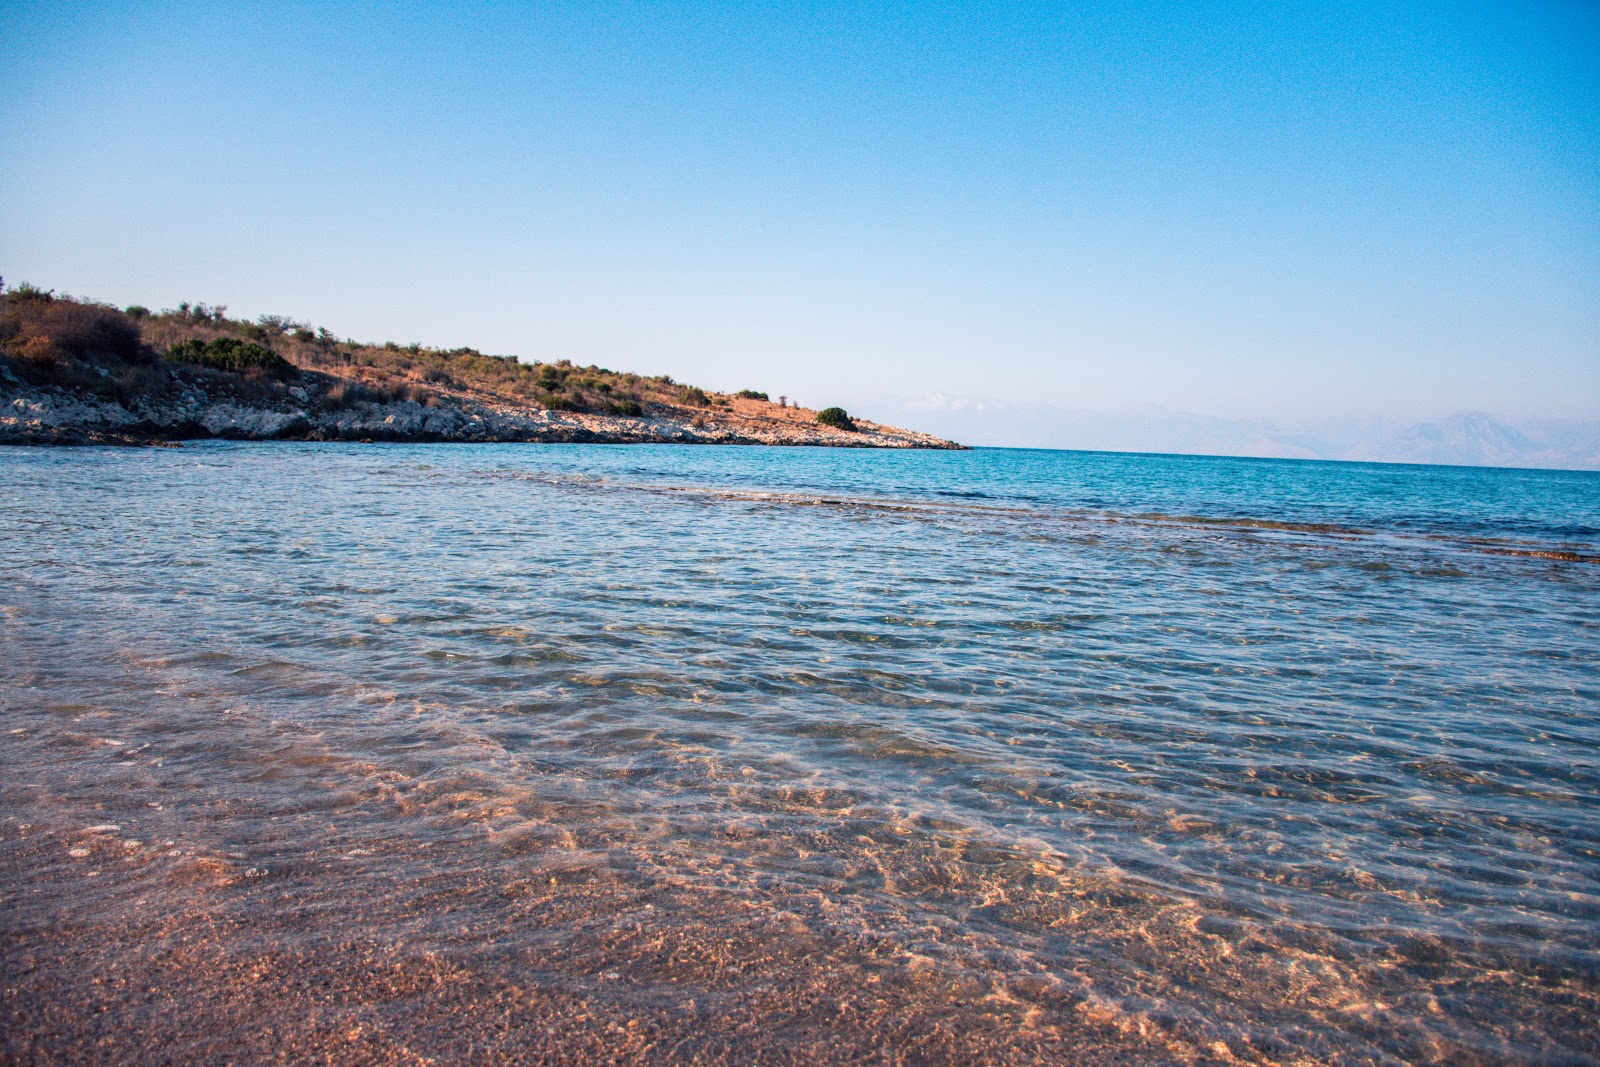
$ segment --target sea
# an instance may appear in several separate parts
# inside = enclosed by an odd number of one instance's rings
[[[917,451],[745,447],[194,442],[175,449],[0,449],[0,1058],[10,1062],[1514,1064],[1600,1064],[1600,473],[1023,450]]]

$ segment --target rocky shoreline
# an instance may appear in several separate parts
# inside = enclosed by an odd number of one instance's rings
[[[201,439],[430,442],[673,443],[953,449],[963,447],[932,435],[852,418],[838,406],[815,411],[754,390],[712,392],[662,375],[649,376],[562,361],[531,363],[466,347],[448,349],[356,342],[281,316],[263,316],[254,322],[228,318],[222,308],[188,304],[155,314],[137,304],[124,309],[25,285],[0,290],[0,445],[154,445]]]
[[[408,399],[364,400],[337,407],[327,405],[325,384],[308,375],[275,403],[255,404],[209,395],[203,387],[190,388],[177,397],[152,400],[136,397],[126,404],[50,386],[32,386],[6,373],[0,380],[0,445],[158,445],[198,439],[429,442],[663,443],[955,449],[963,446],[928,434],[856,420],[854,432],[794,419],[779,419],[728,412],[648,411],[638,418],[510,405],[501,398],[455,397],[427,404]]]

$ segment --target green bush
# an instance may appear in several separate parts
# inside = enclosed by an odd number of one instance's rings
[[[542,393],[534,395],[537,401],[550,410],[562,410],[580,412],[584,410],[584,406],[580,401],[558,394]]]
[[[179,342],[169,348],[165,356],[170,360],[195,364],[218,370],[238,373],[259,368],[276,377],[285,378],[293,376],[296,372],[294,367],[275,353],[260,345],[229,337],[221,337],[208,342],[192,339]]]
[[[818,412],[816,416],[816,422],[825,425],[852,432],[857,431],[857,427],[844,409],[836,406],[826,408]]]
[[[737,394],[738,397],[752,400],[769,401],[768,393],[747,389],[742,389]]]
[[[614,414],[630,417],[640,417],[643,413],[643,408],[636,400],[628,399],[623,399],[615,402],[612,407]]]

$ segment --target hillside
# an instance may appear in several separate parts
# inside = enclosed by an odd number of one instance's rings
[[[529,363],[476,351],[354,342],[282,316],[264,316],[254,322],[228,318],[224,308],[199,304],[156,313],[141,307],[116,308],[23,285],[0,293],[0,443],[135,444],[203,438],[339,440],[664,442],[920,448],[961,447],[933,436],[849,417],[837,409],[817,411],[770,400],[759,392],[719,393],[676,382],[669,376],[650,377],[569,363]]]

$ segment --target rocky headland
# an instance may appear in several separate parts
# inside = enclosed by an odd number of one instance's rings
[[[686,443],[898,448],[960,448],[954,441],[849,416],[837,408],[817,412],[753,391],[718,393],[680,384],[665,376],[649,377],[560,362],[543,365],[461,349],[362,344],[274,315],[247,323],[203,304],[155,314],[138,307],[119,309],[22,286],[0,294],[0,444],[155,444],[197,439],[462,442]]]

